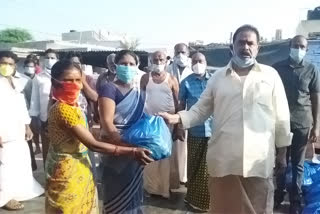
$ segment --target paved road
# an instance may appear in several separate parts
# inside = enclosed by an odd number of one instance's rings
[[[186,189],[183,185],[180,189],[172,193],[170,199],[165,199],[161,197],[145,197],[143,209],[145,214],[189,214],[198,213],[190,208],[186,207],[183,201]],[[42,196],[29,201],[24,202],[25,209],[21,211],[7,211],[0,208],[0,214],[44,214],[44,197]],[[37,155],[37,159],[38,169],[34,173],[35,178],[39,181],[40,184],[44,185],[44,175],[42,163],[41,155]],[[274,212],[276,214],[287,213],[288,207],[287,204],[279,210]]]

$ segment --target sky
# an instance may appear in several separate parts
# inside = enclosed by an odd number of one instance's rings
[[[307,10],[320,6],[320,0],[155,0],[50,0],[1,0],[0,25],[0,30],[9,27],[17,27],[24,28],[30,31],[36,40],[59,39],[61,33],[71,30],[79,31],[105,29],[112,32],[125,33],[131,37],[139,39],[142,47],[159,47],[172,45],[179,42],[186,42],[198,40],[202,40],[206,43],[217,42],[228,42],[231,33],[244,24],[251,24],[257,27],[263,37],[270,40],[275,34],[275,29],[283,29],[283,38],[289,38],[295,35],[296,27],[300,21],[306,19]]]

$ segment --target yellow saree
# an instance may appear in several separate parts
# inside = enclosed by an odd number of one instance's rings
[[[79,125],[86,127],[86,122],[85,118],[82,114],[80,108],[57,102],[50,110],[48,124],[50,143],[51,143],[46,163],[46,213],[83,214],[94,214],[98,213],[96,188],[91,170],[91,165],[88,156],[88,150],[83,144],[68,131],[68,127],[73,127]]]

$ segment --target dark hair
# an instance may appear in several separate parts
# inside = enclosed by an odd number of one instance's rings
[[[306,37],[302,35],[298,35],[294,36],[291,40],[290,38],[289,45],[290,47],[292,45],[292,41],[300,38],[305,39],[307,41]]]
[[[35,67],[37,64],[34,59],[30,58],[26,58],[26,60],[24,62],[24,66],[25,66],[30,63],[34,63]]]
[[[11,51],[0,51],[0,59],[5,57],[8,58],[12,58],[16,64],[17,60],[18,62],[18,58],[16,54],[15,54]]]
[[[29,54],[26,58],[26,60],[30,60],[28,59],[33,60],[33,62],[37,65],[39,65],[39,60],[35,54]]]
[[[260,40],[260,36],[259,32],[257,28],[251,25],[247,24],[245,25],[244,25],[238,28],[234,34],[233,37],[233,43],[234,43],[239,33],[240,34],[241,32],[245,32],[250,31],[255,33],[257,38],[257,41],[259,44]]]
[[[59,55],[58,55],[57,51],[54,50],[50,48],[48,49],[44,52],[44,54],[45,56],[50,53],[51,53],[55,54],[58,59],[59,59]]]
[[[79,65],[68,60],[63,60],[56,62],[53,66],[51,70],[51,81],[54,86],[55,82],[54,79],[59,79],[64,72],[68,69],[75,68],[80,71],[81,75],[82,73],[82,71]]]
[[[67,52],[66,57],[65,55],[64,59],[69,60],[70,60],[75,57],[77,57],[82,65],[83,62],[82,57],[80,53],[79,52],[71,51],[69,52]]]
[[[133,57],[136,63],[137,66],[139,63],[139,59],[137,55],[132,51],[128,50],[123,50],[119,51],[116,55],[115,60],[115,64],[118,64],[119,62],[125,55],[129,55]]]

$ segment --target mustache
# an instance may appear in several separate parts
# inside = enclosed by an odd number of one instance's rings
[[[244,51],[239,53],[241,54],[239,55],[243,56],[247,56],[251,57],[253,55],[249,52]]]

